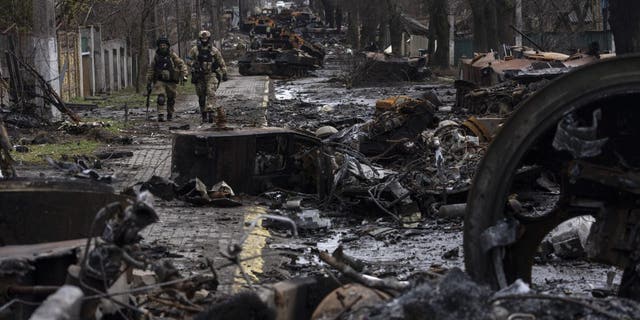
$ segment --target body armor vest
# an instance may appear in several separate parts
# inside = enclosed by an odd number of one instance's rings
[[[204,73],[208,73],[215,72],[219,67],[217,62],[213,55],[211,45],[203,46],[199,44],[198,47],[198,54],[197,59],[198,63],[201,67],[201,68]]]
[[[156,54],[155,59],[155,75],[157,80],[166,81],[176,81],[175,77],[175,73],[173,62],[170,54],[163,56],[159,54]]]

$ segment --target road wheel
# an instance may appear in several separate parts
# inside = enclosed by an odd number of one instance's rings
[[[468,197],[464,234],[464,251],[466,271],[477,281],[499,288],[519,278],[530,282],[533,258],[543,237],[561,222],[576,216],[595,214],[597,210],[589,205],[575,204],[577,197],[597,198],[606,196],[608,203],[631,200],[636,201],[637,195],[625,191],[612,193],[609,187],[606,194],[587,194],[598,184],[576,183],[567,176],[567,169],[575,159],[566,151],[558,151],[551,145],[560,121],[571,115],[588,120],[596,110],[601,110],[603,119],[597,134],[611,137],[601,155],[587,159],[609,167],[613,160],[612,151],[628,152],[639,168],[640,164],[633,150],[614,150],[624,148],[618,138],[623,135],[626,142],[640,139],[640,130],[628,124],[630,132],[621,132],[617,126],[621,122],[637,120],[636,127],[640,127],[640,73],[640,56],[627,56],[606,60],[580,68],[555,80],[524,102],[505,124],[488,149],[479,167]],[[548,173],[558,181],[560,194],[553,198],[553,207],[543,214],[531,215],[516,213],[508,197],[518,192],[519,179],[526,174],[526,167]],[[488,228],[497,232],[501,227],[513,237],[509,240],[504,233],[495,233],[494,244],[505,242],[490,249]],[[626,149],[636,148],[631,144]]]

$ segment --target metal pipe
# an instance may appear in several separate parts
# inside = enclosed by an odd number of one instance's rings
[[[510,29],[511,28],[515,31],[522,36],[533,45],[541,51],[547,51],[539,45],[530,38],[525,34],[512,25],[510,25]]]

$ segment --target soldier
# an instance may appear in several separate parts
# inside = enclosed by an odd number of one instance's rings
[[[12,158],[10,153],[13,149],[13,148],[10,142],[9,137],[3,122],[2,118],[0,118],[0,179],[7,178],[11,178],[16,177],[16,173],[13,167],[14,160]]]
[[[167,113],[167,120],[171,121],[173,117],[175,100],[177,92],[177,83],[182,79],[186,80],[188,72],[187,66],[184,62],[177,54],[170,50],[170,43],[167,37],[161,36],[156,43],[158,48],[153,60],[148,68],[147,77],[147,91],[150,95],[153,89],[153,94],[158,94],[157,103],[158,121],[163,123],[165,110]]]
[[[199,100],[199,106],[202,117],[202,121],[212,123],[214,118],[213,113],[216,110],[216,122],[220,125],[225,122],[225,116],[224,111],[221,106],[216,106],[215,93],[220,83],[228,80],[226,65],[220,52],[211,42],[211,35],[209,31],[204,30],[199,33],[199,38],[196,46],[193,46],[189,53],[191,61],[192,75],[192,81],[196,86],[196,90]]]

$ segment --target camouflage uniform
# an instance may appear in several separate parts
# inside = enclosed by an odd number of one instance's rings
[[[196,86],[196,90],[199,100],[200,111],[203,115],[204,121],[207,113],[212,114],[215,110],[219,116],[223,116],[224,112],[221,106],[216,106],[216,98],[215,93],[221,81],[227,80],[227,69],[222,55],[218,49],[213,46],[210,42],[205,45],[199,42],[198,45],[192,47],[189,53],[191,61],[192,72],[193,76],[192,81]]]
[[[12,158],[10,152],[13,148],[10,142],[9,137],[3,122],[2,118],[0,118],[0,178],[9,178],[16,177],[16,173],[13,167],[14,160]]]
[[[147,82],[153,84],[152,94],[157,95],[157,110],[159,120],[162,120],[162,115],[167,112],[167,119],[171,121],[171,116],[174,112],[175,99],[177,94],[177,85],[182,77],[186,77],[188,73],[187,67],[183,60],[175,53],[171,51],[167,56],[162,56],[157,51],[152,62],[148,67],[147,76]]]

